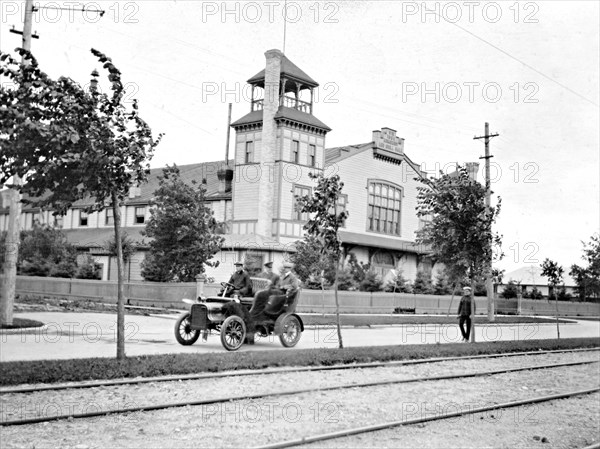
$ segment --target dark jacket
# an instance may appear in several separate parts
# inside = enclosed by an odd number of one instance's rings
[[[251,283],[250,276],[244,271],[240,272],[236,271],[232,275],[229,281],[230,284],[233,284],[236,290],[241,290],[245,287],[251,289]]]
[[[469,296],[464,295],[461,299],[459,305],[458,312],[458,316],[462,316],[467,317],[471,316],[471,304],[472,298],[469,294]],[[474,316],[476,310],[475,306],[475,302],[473,300],[473,314]]]

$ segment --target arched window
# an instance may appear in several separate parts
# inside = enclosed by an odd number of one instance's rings
[[[367,230],[370,231],[400,236],[401,234],[401,203],[403,192],[401,187],[382,181],[370,181],[368,188],[368,201]]]

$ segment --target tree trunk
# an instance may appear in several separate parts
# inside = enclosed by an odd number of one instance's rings
[[[560,335],[559,320],[558,316],[559,312],[558,307],[558,298],[556,292],[556,286],[554,286],[554,292],[556,311],[556,318],[557,334],[557,338],[560,339]]]
[[[450,314],[451,309],[454,297],[455,297],[456,289],[456,284],[457,283],[453,284],[452,291],[451,301],[448,309],[447,316],[451,315]]]
[[[338,254],[336,265],[336,270],[334,286],[334,293],[336,309],[336,321],[337,331],[339,343],[339,348],[342,349],[343,347],[343,343],[341,331],[341,326],[339,309],[338,286],[338,277],[340,265],[340,258]]]
[[[120,208],[117,196],[114,191],[112,194],[112,202],[114,221],[115,239],[115,243],[117,254],[117,312],[117,359],[121,360],[125,359],[124,322],[125,309],[124,308],[124,269],[122,243],[121,228],[121,219]]]
[[[475,285],[474,278],[474,271],[472,267],[471,272],[471,280],[470,284],[471,288],[471,314],[470,335],[470,339],[473,343],[476,341],[475,336],[475,329],[474,325],[475,313],[475,293],[474,295],[475,290],[474,283]]]
[[[16,287],[17,266],[20,235],[21,195],[17,189],[9,189],[7,195],[10,199],[8,229],[6,237],[4,252],[4,264],[0,303],[0,320],[2,325],[13,325],[13,312]]]

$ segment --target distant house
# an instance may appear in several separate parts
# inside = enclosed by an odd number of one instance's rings
[[[544,297],[548,297],[550,292],[548,278],[542,275],[542,268],[538,265],[529,265],[510,272],[503,275],[503,282],[498,287],[498,294],[501,295],[501,294],[508,283],[511,280],[520,285],[523,293],[532,291],[534,287],[541,292]],[[565,291],[575,297],[577,287],[573,278],[565,273],[562,278],[564,283]],[[562,284],[558,287],[561,288]]]

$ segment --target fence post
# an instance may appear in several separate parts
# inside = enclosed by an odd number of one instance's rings
[[[199,274],[197,275],[196,276],[196,298],[203,296],[204,292],[204,286],[206,282],[206,276],[203,274]]]

